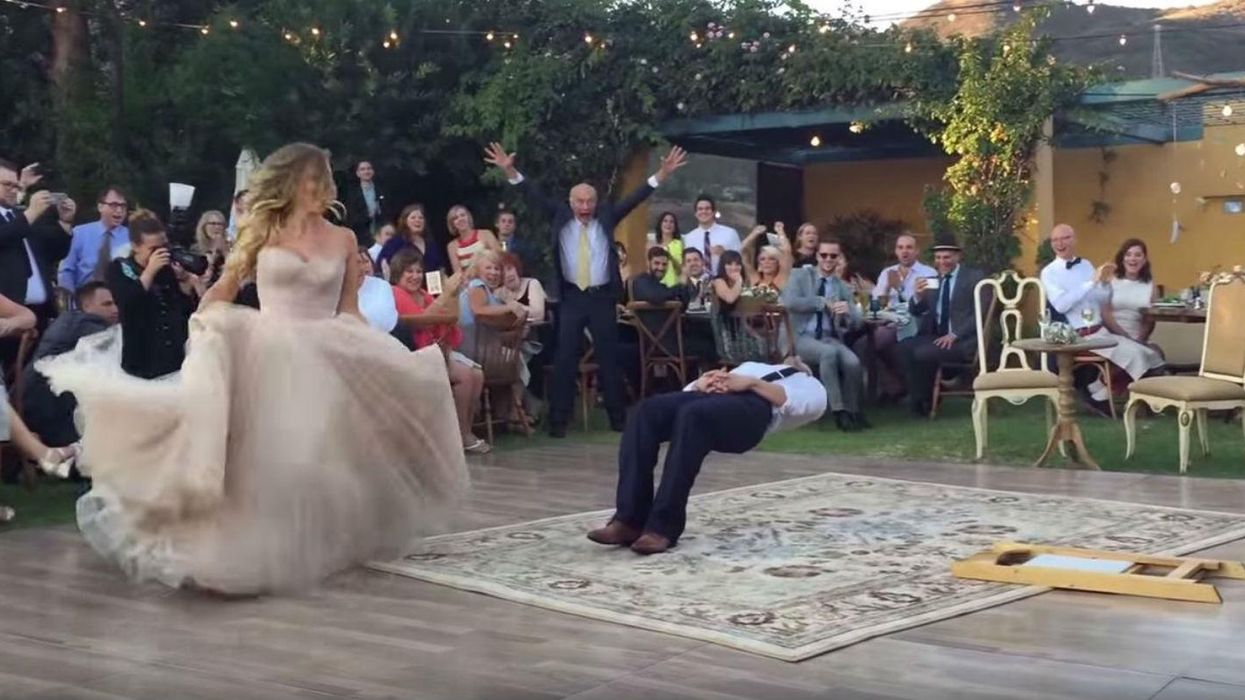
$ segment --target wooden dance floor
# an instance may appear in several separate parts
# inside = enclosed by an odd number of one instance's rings
[[[687,639],[594,621],[362,569],[342,574],[307,596],[226,602],[150,586],[134,587],[91,552],[73,528],[0,532],[0,698],[303,698],[428,698],[498,700],[677,698],[713,700],[1031,698],[1196,700],[1245,699],[1245,585],[1222,583],[1223,606],[1056,592],[861,643],[794,665]],[[711,457],[696,488],[702,492],[833,471],[1008,490],[1084,496],[1199,509],[1245,512],[1245,482],[1147,475],[956,465],[874,463],[867,459],[757,454],[740,458]],[[611,506],[614,477],[613,447],[570,444],[498,454],[472,463],[475,491],[461,528],[486,527]],[[1245,560],[1245,541],[1207,550],[1207,556]]]

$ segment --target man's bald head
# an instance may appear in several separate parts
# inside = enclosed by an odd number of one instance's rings
[[[1062,259],[1071,259],[1075,257],[1075,253],[1076,235],[1074,230],[1070,225],[1064,224],[1058,224],[1052,230],[1050,236],[1051,247],[1056,256]]]
[[[576,218],[582,222],[587,222],[593,218],[597,204],[597,191],[593,186],[587,183],[580,183],[571,188],[569,198],[569,203]]]

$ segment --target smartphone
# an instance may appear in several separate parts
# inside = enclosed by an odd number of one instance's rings
[[[926,289],[932,290],[936,290],[939,288],[940,280],[938,277],[926,277]]]
[[[425,274],[425,285],[430,295],[437,296],[443,294],[442,275],[440,271],[432,271]]]
[[[54,206],[58,206],[64,202],[68,197],[67,193],[59,192],[50,192],[49,195],[51,199]]]
[[[774,246],[779,246],[779,236],[774,233],[766,233],[767,240],[769,245]]]

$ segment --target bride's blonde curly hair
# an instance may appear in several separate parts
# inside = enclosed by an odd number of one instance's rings
[[[227,259],[226,268],[238,281],[247,280],[253,275],[259,251],[271,242],[277,233],[294,213],[302,183],[309,178],[315,183],[317,199],[323,203],[325,210],[341,214],[342,206],[336,199],[336,187],[331,176],[329,152],[319,147],[305,143],[293,143],[281,147],[266,158],[257,172],[252,175],[248,189],[249,210],[240,220],[237,241]]]

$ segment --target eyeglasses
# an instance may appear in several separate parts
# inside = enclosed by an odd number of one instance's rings
[[[818,258],[825,259],[838,259],[841,255],[837,253],[818,253]]]
[[[111,209],[118,210],[118,209],[123,210],[128,208],[128,204],[125,202],[114,202],[102,201],[98,203],[102,206],[107,207]]]

